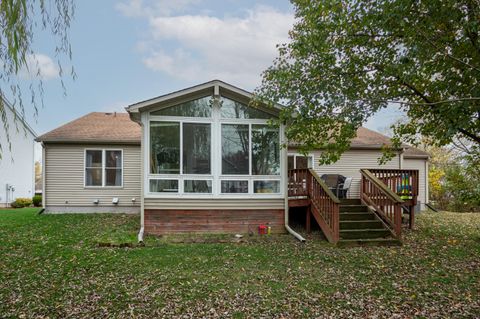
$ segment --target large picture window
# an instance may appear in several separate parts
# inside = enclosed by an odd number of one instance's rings
[[[249,131],[249,125],[237,124],[223,124],[221,132],[222,144],[222,175],[249,175],[249,150],[250,146]]]
[[[267,125],[252,125],[252,175],[280,175],[280,149],[279,132],[277,128],[273,128]]]
[[[211,170],[211,125],[207,124],[174,122],[152,121],[150,124],[150,147],[151,166],[150,173],[155,174],[210,174]],[[181,148],[183,156],[180,156]]]
[[[183,174],[211,174],[211,124],[195,123],[183,123]]]
[[[123,167],[122,150],[91,149],[87,149],[85,152],[85,178],[84,185],[88,187],[122,187],[122,175]]]
[[[167,116],[188,117],[196,117],[200,118],[211,117],[212,109],[211,105],[212,97],[208,96],[202,98],[190,101],[170,107],[159,110],[151,113],[153,115]]]
[[[149,173],[147,186],[148,192],[168,196],[174,194],[196,196],[221,195],[228,196],[255,195],[279,195],[281,191],[280,135],[279,128],[268,125],[268,119],[275,117],[266,112],[223,97],[219,101],[209,96],[192,101],[151,112],[149,123]]]
[[[150,127],[150,144],[151,148],[150,152],[151,160],[151,168],[150,172],[154,174],[180,174],[180,123],[176,122],[151,122]]]
[[[246,119],[271,119],[275,117],[268,113],[258,109],[251,107],[239,102],[230,99],[222,96],[221,117],[223,118]]]

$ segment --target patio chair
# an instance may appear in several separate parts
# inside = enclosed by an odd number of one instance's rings
[[[339,195],[339,185],[341,185],[345,183],[345,179],[346,179],[343,175],[335,174],[324,174],[320,176],[322,177],[321,178],[333,193],[338,197]]]
[[[337,191],[337,197],[340,198],[347,198],[347,194],[351,186],[351,185],[353,178],[348,176],[342,184],[339,184]]]

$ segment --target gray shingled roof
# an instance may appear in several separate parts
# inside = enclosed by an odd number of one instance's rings
[[[130,119],[128,113],[111,113],[93,112],[63,125],[38,137],[36,140],[42,142],[61,142],[80,143],[87,142],[91,143],[96,142],[122,143],[135,144],[140,144],[141,136],[141,127]]]
[[[430,156],[430,154],[424,151],[414,147],[409,147],[405,150],[404,154],[404,158],[429,158]]]

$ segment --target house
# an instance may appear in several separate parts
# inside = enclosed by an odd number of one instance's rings
[[[2,148],[0,162],[0,206],[6,207],[17,198],[32,198],[35,193],[34,151],[36,134],[21,115],[19,115],[6,99],[4,99],[3,108],[5,112],[6,121],[9,125],[7,138],[7,130],[4,130],[3,123],[0,132],[0,144]]]
[[[311,197],[308,203],[318,203],[310,209],[315,219],[320,218],[319,209],[334,214],[326,220],[339,224],[340,202],[317,176],[330,173],[339,174],[353,178],[348,194],[348,198],[371,200],[370,206],[383,210],[387,217],[390,203],[398,211],[401,204],[407,210],[415,205],[428,201],[426,188],[419,194],[418,187],[426,187],[427,154],[419,151],[414,155],[410,150],[398,149],[394,158],[382,167],[385,171],[361,173],[361,169],[378,168],[377,160],[381,155],[381,147],[391,141],[381,134],[361,128],[350,149],[336,164],[320,167],[316,159],[321,149],[306,157],[298,153],[294,144],[285,149],[284,126],[275,128],[268,125],[269,120],[278,116],[279,107],[249,106],[252,94],[219,80],[209,82],[131,105],[127,109],[127,113],[90,113],[41,136],[37,140],[42,142],[44,157],[44,206],[47,212],[141,212],[141,237],[143,233],[158,234],[186,232],[256,232],[259,225],[268,225],[272,232],[294,231],[288,226],[288,212],[290,204],[298,206],[300,197],[291,192],[302,188],[303,197],[315,196],[307,192],[311,186],[319,191],[317,198]],[[388,195],[367,195],[365,178],[387,185],[381,189]],[[396,190],[400,188],[410,190],[405,202],[386,188]],[[326,206],[323,199],[330,196],[333,201]],[[403,171],[403,167],[411,167],[415,170]],[[417,183],[418,176],[425,180]],[[406,189],[404,183],[410,183]]]

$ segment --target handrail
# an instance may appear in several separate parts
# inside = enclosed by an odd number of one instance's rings
[[[367,169],[362,169],[360,170],[362,174],[362,175],[366,175],[370,180],[372,182],[384,192],[386,196],[387,196],[392,200],[398,203],[403,203],[404,201],[386,185],[379,179]]]
[[[336,243],[339,241],[339,210],[340,201],[327,186],[314,170],[310,169],[294,169],[288,171],[289,188],[288,191],[289,196],[297,197],[301,196],[308,197],[310,204],[309,208],[311,213],[317,221],[329,242]]]
[[[340,204],[341,202],[334,194],[326,184],[318,175],[314,170],[310,168],[309,171],[310,173],[320,185],[327,194],[335,203]]]
[[[401,205],[405,202],[379,179],[375,176],[367,169],[361,169],[361,201],[368,205],[373,207],[375,212],[381,219],[394,236],[400,239],[401,235],[402,218]]]

